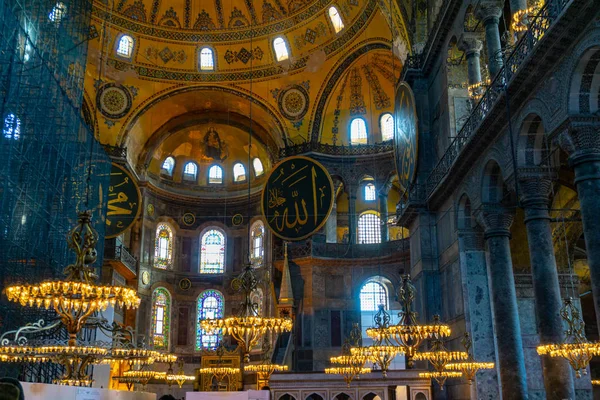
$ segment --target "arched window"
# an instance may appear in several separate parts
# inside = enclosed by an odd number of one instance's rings
[[[382,136],[382,140],[385,141],[392,140],[394,136],[394,121],[393,117],[391,113],[384,113],[380,118],[380,127]]]
[[[66,17],[67,12],[67,8],[65,4],[62,2],[57,2],[53,8],[52,9],[48,16],[50,20],[50,21],[54,22],[56,26],[60,25],[61,20]]]
[[[155,244],[154,267],[162,269],[166,269],[171,267],[173,254],[173,233],[171,228],[166,223],[162,223],[157,226]]]
[[[154,290],[152,298],[153,309],[152,312],[152,341],[155,349],[168,349],[169,343],[171,296],[167,289],[161,287]]]
[[[257,177],[262,175],[264,172],[263,165],[260,159],[258,158],[254,158],[253,161],[253,169],[254,167],[255,174]]]
[[[132,37],[128,35],[122,35],[120,39],[119,40],[116,52],[118,53],[116,54],[123,57],[130,58],[131,57],[133,52],[134,42]]]
[[[186,180],[191,181],[195,181],[197,176],[197,165],[193,162],[189,162],[184,166],[183,179]]]
[[[200,273],[207,274],[219,274],[224,272],[225,244],[225,238],[222,232],[215,229],[210,229],[201,237],[201,256]]]
[[[366,125],[364,119],[360,118],[356,118],[352,120],[350,127],[350,140],[351,144],[367,144],[367,132]]]
[[[344,27],[344,25],[340,14],[335,6],[331,6],[329,9],[329,17],[336,33],[339,33]]]
[[[215,349],[219,344],[222,338],[222,331],[210,333],[208,333],[200,327],[200,320],[209,319],[219,319],[224,317],[224,296],[218,291],[210,289],[212,290],[206,290],[200,294],[197,300],[197,312],[196,347],[197,350],[206,349]]]
[[[286,60],[289,58],[289,54],[286,42],[282,37],[278,37],[273,40],[273,47],[275,52],[276,58],[277,61],[281,61]]]
[[[223,183],[223,173],[222,168],[216,165],[214,165],[210,167],[209,172],[209,184],[219,184]]]
[[[360,307],[361,311],[377,311],[379,306],[380,305],[384,305],[385,309],[388,310],[388,295],[385,286],[381,283],[374,280],[370,280],[362,286],[360,293]]]
[[[170,176],[172,176],[175,165],[175,160],[172,156],[168,156],[164,161],[161,167],[161,171],[165,173]]]
[[[200,51],[200,70],[203,71],[213,71],[214,69],[214,58],[213,51],[211,48],[207,47],[203,47]]]
[[[246,173],[244,165],[240,163],[236,163],[233,167],[233,170],[234,182],[242,182],[246,180]]]
[[[372,211],[368,211],[360,215],[358,222],[358,243],[362,244],[379,243],[381,242],[381,221],[377,213]]]
[[[372,201],[376,200],[376,190],[374,185],[370,183],[368,183],[365,187],[365,201]]]
[[[20,136],[20,129],[21,121],[15,114],[11,113],[5,117],[4,122],[3,134],[4,138],[9,139],[18,140]]]
[[[251,251],[250,258],[253,265],[257,267],[262,266],[264,257],[264,227],[262,221],[258,221],[253,224],[251,231],[251,236],[250,240],[251,246]]]

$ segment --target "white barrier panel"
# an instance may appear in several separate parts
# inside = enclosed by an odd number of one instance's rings
[[[270,400],[270,392],[266,390],[262,391],[249,390],[244,392],[187,392],[185,400]]]
[[[94,388],[83,388],[48,384],[21,382],[24,390],[24,398],[27,400],[156,400],[156,394],[151,393],[114,390]]]

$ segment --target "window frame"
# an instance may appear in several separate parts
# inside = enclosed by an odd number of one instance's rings
[[[3,120],[3,124],[2,135],[4,139],[19,140],[21,137],[21,128],[22,124],[21,120],[15,112],[9,111],[5,116]],[[7,119],[12,116],[13,119],[9,126],[7,123]]]
[[[222,332],[210,334],[204,332],[200,325],[201,317],[201,312],[204,308],[204,302],[215,293],[220,298],[220,307],[217,312],[216,319],[223,318],[225,310],[225,298],[222,292],[216,289],[206,289],[199,294],[196,300],[196,340],[194,345],[195,351],[212,350],[216,349],[223,338]],[[202,338],[205,336],[216,336],[216,342],[214,347],[203,346]],[[219,302],[218,298],[216,302]]]
[[[199,274],[212,276],[224,274],[226,272],[227,258],[227,236],[226,232],[222,229],[216,226],[209,226],[200,233],[199,239],[200,249],[198,271]],[[204,252],[201,250],[204,245],[204,237],[210,233],[211,231],[215,231],[221,234],[223,238],[223,244],[222,265],[221,270],[217,272],[213,272],[203,271],[202,265]]]
[[[217,54],[215,49],[212,45],[204,44],[199,46],[197,52],[197,71],[204,73],[209,73],[217,71]],[[212,55],[212,69],[202,69],[202,50],[209,49]]]
[[[265,226],[262,220],[258,220],[251,224],[249,243],[250,243],[249,250],[249,257],[251,262],[256,268],[264,266],[265,256],[265,239],[266,233]],[[260,227],[262,231],[261,236],[261,241],[259,253],[260,253],[258,257],[255,256],[255,249],[259,248],[255,244],[255,240],[259,237],[254,235],[255,231]],[[260,262],[256,262],[257,259],[260,259]]]
[[[163,221],[159,221],[156,227],[155,232],[154,250],[153,267],[162,270],[168,270],[172,269],[173,264],[174,260],[174,253],[173,246],[174,248],[175,235],[173,227],[168,223]],[[160,238],[159,234],[161,230],[166,229],[169,233],[170,237],[167,238],[170,242],[170,246],[167,249],[167,257],[163,260],[167,260],[164,263],[164,268],[159,265],[157,253],[159,243],[158,242]]]
[[[161,164],[160,171],[161,175],[165,175],[171,177],[173,177],[177,163],[175,157],[174,157],[170,155],[163,160]],[[172,159],[173,160],[173,164],[172,165],[171,170],[164,168],[164,164],[166,163],[168,159]]]
[[[57,27],[59,27],[62,21],[62,20],[66,18],[68,14],[68,9],[67,5],[63,2],[59,0],[52,7],[49,13],[48,14],[48,20],[52,23]],[[62,8],[62,10],[57,16],[56,12],[58,8]]]
[[[382,243],[381,234],[381,217],[379,213],[375,210],[366,210],[360,214],[357,220],[357,234],[356,236],[357,240],[357,244],[377,244]],[[361,218],[367,215],[374,215],[378,218],[379,223],[376,230],[374,232],[375,238],[376,240],[378,236],[379,241],[372,241],[362,242],[360,241],[361,237],[361,231],[360,224]],[[370,232],[370,227],[366,226],[369,230],[367,237]]]
[[[377,199],[377,191],[375,185],[371,182],[367,182],[364,186],[364,200],[365,202],[369,202],[376,201]],[[367,195],[367,188],[369,188],[372,187],[373,197],[374,198],[369,198]]]
[[[256,178],[265,174],[265,170],[264,165],[260,159],[259,157],[254,157],[252,161],[252,166],[255,176]],[[260,164],[261,168],[261,172],[259,173],[258,174],[256,170],[255,163],[257,160]]]
[[[243,163],[238,161],[233,164],[232,171],[232,175],[233,183],[240,183],[247,182],[248,176],[247,170],[244,164]],[[236,168],[237,166],[241,166],[243,168],[244,172],[244,179],[240,180],[236,180]]]
[[[385,310],[389,311],[390,307],[390,295],[389,288],[384,283],[377,280],[377,278],[370,278],[364,282],[361,286],[359,292],[359,308],[360,312],[377,312],[380,304],[374,304],[374,309],[363,309],[363,291],[367,285],[372,284],[378,285],[382,288],[383,296],[385,300],[385,305],[384,303]],[[364,294],[375,295],[380,292],[371,291]]]
[[[168,289],[162,286],[158,286],[152,292],[152,309],[150,329],[150,335],[152,339],[152,344],[154,348],[168,350],[170,346],[170,332],[172,300],[172,296]],[[162,322],[162,334],[158,334],[156,331],[156,322],[158,310],[157,303],[157,298],[160,293],[161,291],[166,297]],[[163,337],[162,341],[162,345],[156,346],[156,337],[160,335]]]
[[[284,35],[276,35],[271,41],[271,47],[273,51],[275,60],[275,62],[282,62],[290,60],[291,58],[292,53],[291,52],[291,48],[287,39]],[[287,55],[287,57],[283,59],[279,59],[278,53],[275,46],[275,41],[278,39],[282,39],[283,43],[284,43]]]
[[[198,176],[199,168],[198,164],[192,161],[187,161],[184,165],[182,173],[182,180],[188,182],[197,182]],[[189,165],[193,165],[195,169],[193,175],[187,172],[186,170],[188,166]]]
[[[131,60],[133,56],[136,45],[136,41],[134,37],[130,34],[126,33],[120,33],[117,37],[114,50],[117,57],[128,60]],[[132,40],[131,41],[131,45],[129,50],[129,55],[126,55],[119,53],[120,44],[122,39],[127,37]]]
[[[336,35],[338,34],[345,29],[345,25],[342,17],[340,11],[339,7],[336,6],[336,4],[331,4],[327,9],[327,11],[326,11],[328,19],[330,23],[333,28],[333,30]],[[331,9],[335,9],[339,18],[339,19],[341,26],[339,30],[336,28],[336,24],[334,23],[333,18],[331,15]]]
[[[394,139],[394,132],[395,126],[394,121],[394,117],[393,113],[389,112],[385,112],[380,115],[379,120],[379,125],[381,136],[381,138],[382,142],[386,142]],[[391,137],[387,139],[384,136],[383,122],[383,118],[388,115],[392,118],[392,128],[391,126],[392,132]]]
[[[367,125],[367,121],[362,117],[355,117],[350,120],[349,125],[348,131],[349,133],[349,141],[350,145],[361,145],[368,144],[369,142],[369,131]],[[352,139],[352,125],[354,121],[359,120],[360,120],[363,122],[365,129],[365,136],[364,143],[362,142],[354,142]]]
[[[208,185],[223,185],[225,181],[224,176],[224,168],[219,165],[216,164],[212,164],[208,169],[207,174],[207,181]],[[211,170],[216,167],[221,171],[221,173],[220,182],[211,182]]]

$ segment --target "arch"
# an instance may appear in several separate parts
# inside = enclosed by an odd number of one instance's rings
[[[264,171],[264,168],[262,163],[260,159],[258,157],[253,159],[253,166],[256,178],[257,177],[263,175]]]
[[[209,168],[208,173],[208,183],[211,184],[222,184],[223,182],[223,168],[217,165],[213,165]]]
[[[224,273],[225,266],[226,242],[226,237],[223,231],[215,227],[210,227],[202,235],[200,241],[201,248],[200,267],[200,274],[220,274]]]
[[[192,181],[196,181],[197,177],[198,167],[196,163],[190,161],[185,164],[183,172],[183,180]]]
[[[222,339],[222,332],[218,332],[208,333],[201,328],[200,321],[206,319],[220,319],[224,317],[224,297],[222,293],[217,290],[210,289],[202,292],[198,297],[196,302],[197,306],[196,346],[196,350],[208,349],[213,350],[217,347]]]
[[[380,125],[380,129],[382,138],[382,141],[386,141],[394,139],[394,116],[390,113],[383,113],[380,117],[379,121]]]
[[[569,114],[585,114],[594,113],[600,110],[600,45],[595,45],[585,50],[579,59],[571,76],[569,88],[569,97],[568,110]]]
[[[463,194],[460,198],[457,207],[457,223],[456,225],[458,229],[472,229],[475,225],[475,220],[472,214],[471,202],[467,194]]]
[[[256,267],[262,267],[264,260],[264,244],[265,232],[264,225],[262,221],[258,220],[253,223],[250,230],[250,260],[252,264]]]
[[[333,400],[352,400],[352,398],[350,395],[343,392],[339,393],[333,397]]]
[[[368,244],[381,243],[381,220],[378,212],[374,210],[367,210],[360,215],[358,219],[358,236],[357,234],[359,244]]]
[[[20,138],[21,130],[21,122],[20,118],[13,113],[8,113],[4,119],[3,130],[3,138],[17,140]]]
[[[129,59],[133,56],[134,44],[135,42],[132,36],[122,33],[117,37],[115,52],[117,56]]]
[[[153,345],[155,349],[169,349],[169,344],[171,313],[171,294],[165,287],[158,287],[153,291],[152,300],[152,315],[151,336]]]
[[[173,245],[174,239],[173,230],[168,223],[161,222],[157,225],[155,242],[154,263],[154,268],[165,269],[169,269],[172,267],[173,259]]]
[[[350,144],[367,144],[368,140],[368,133],[367,129],[366,122],[362,117],[356,117],[351,120],[349,132],[350,132]]]
[[[371,277],[361,286],[359,294],[360,310],[362,312],[366,311],[370,312],[377,311],[380,305],[383,305],[386,310],[390,310],[389,303],[390,303],[389,288],[383,281],[386,278],[380,277]],[[391,286],[391,282],[386,279],[386,283]]]
[[[363,400],[382,400],[380,396],[372,392],[365,394],[362,399]]]
[[[427,396],[424,393],[420,392],[416,394],[415,399],[416,400],[427,400]]]
[[[364,197],[365,201],[375,201],[377,197],[375,185],[372,183],[367,183],[364,188]]]
[[[328,12],[329,19],[333,27],[336,34],[340,32],[344,28],[344,24],[340,14],[337,8],[333,5],[329,7]]]
[[[215,71],[215,66],[216,54],[213,48],[209,46],[202,46],[198,51],[198,65],[200,71]]]
[[[163,163],[161,166],[161,173],[163,173],[172,177],[176,162],[174,158],[175,157],[169,156],[163,161]]]
[[[284,395],[279,396],[277,400],[296,400],[296,398],[292,395],[288,393],[282,394]]]
[[[535,166],[548,165],[550,162],[548,155],[549,153],[546,140],[544,125],[541,118],[535,114],[529,114],[524,118],[519,132],[518,143],[517,162],[519,166]]]
[[[487,162],[483,171],[482,184],[481,188],[482,192],[481,198],[483,203],[501,203],[504,199],[506,190],[502,173],[500,166],[493,158]]]
[[[246,170],[245,166],[241,163],[240,164],[239,162],[234,164],[233,169],[233,178],[234,182],[242,182],[246,181],[247,177],[246,174]]]
[[[273,39],[272,45],[275,55],[275,60],[278,62],[290,59],[289,58],[289,47],[286,39],[282,36],[278,36]]]

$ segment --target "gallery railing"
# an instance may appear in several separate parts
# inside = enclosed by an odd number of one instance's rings
[[[405,239],[393,240],[381,243],[371,244],[326,243],[321,243],[308,240],[304,242],[288,243],[288,254],[291,259],[310,257],[323,258],[344,259],[367,258],[376,258],[398,256],[409,250],[409,246],[408,238]],[[283,249],[276,247],[275,256],[276,259],[283,259]]]
[[[330,144],[307,142],[284,147],[280,149],[279,153],[280,159],[291,156],[312,152],[321,153],[330,155],[351,156],[369,155],[389,152],[393,151],[393,145],[391,140],[376,144],[370,144],[350,145],[346,146],[342,145],[339,146]]]
[[[127,249],[127,248],[117,242],[116,239],[107,239],[105,241],[104,256],[105,260],[113,260],[120,261],[128,269],[134,274],[136,274],[137,264],[137,260]]]

